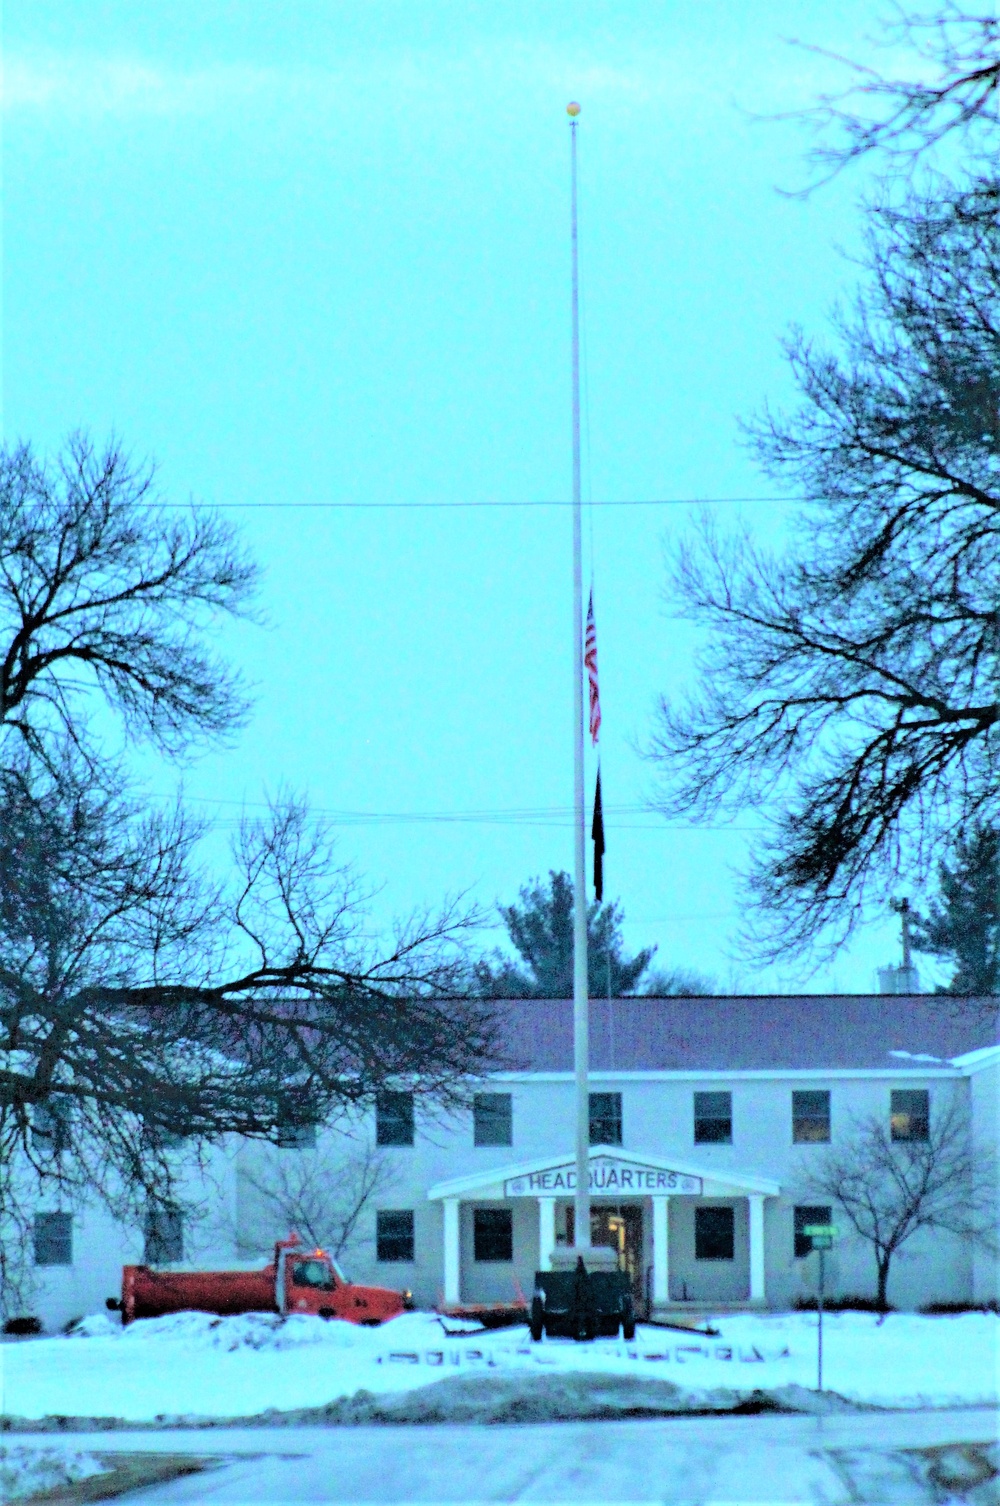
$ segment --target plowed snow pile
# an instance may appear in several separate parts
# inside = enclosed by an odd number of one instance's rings
[[[362,1420],[360,1413],[394,1394],[420,1391],[432,1398],[434,1382],[479,1378],[496,1386],[447,1386],[441,1396],[498,1398],[503,1392],[507,1414],[515,1407],[519,1376],[526,1398],[544,1377],[569,1381],[577,1397],[613,1378],[633,1377],[641,1393],[653,1381],[670,1383],[662,1392],[716,1408],[755,1396],[785,1404],[816,1385],[816,1314],[725,1316],[714,1321],[717,1337],[640,1325],[634,1343],[606,1338],[587,1345],[556,1339],[531,1344],[526,1328],[449,1335],[434,1314],[407,1313],[374,1330],[313,1317],[257,1315],[222,1319],[195,1312],[134,1323],[123,1330],[102,1314],[84,1321],[72,1335],[6,1343],[0,1349],[3,1412],[8,1418],[100,1418],[146,1421],[185,1418],[247,1418],[261,1413],[326,1409],[329,1420]],[[881,1322],[871,1314],[843,1313],[825,1318],[824,1379],[826,1389],[856,1403],[886,1407],[997,1403],[1000,1320],[990,1312],[934,1317],[893,1313]],[[615,1381],[616,1409],[627,1408],[627,1398]]]

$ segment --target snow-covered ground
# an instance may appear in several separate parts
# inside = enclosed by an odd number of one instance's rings
[[[89,1453],[74,1449],[42,1448],[20,1445],[0,1446],[0,1501],[11,1502],[63,1487],[105,1472],[108,1467]]]
[[[608,1339],[586,1344],[554,1339],[531,1344],[526,1328],[449,1335],[432,1313],[404,1314],[375,1330],[311,1317],[254,1315],[224,1319],[190,1312],[120,1327],[102,1314],[89,1319],[72,1335],[19,1341],[0,1346],[0,1410],[10,1418],[118,1418],[138,1422],[179,1418],[240,1418],[267,1412],[320,1407],[360,1392],[381,1395],[415,1390],[449,1377],[537,1378],[590,1375],[596,1383],[615,1376],[667,1381],[687,1392],[775,1390],[816,1385],[816,1314],[738,1315],[714,1319],[717,1338],[640,1325],[634,1342]],[[827,1389],[855,1402],[895,1407],[995,1404],[1000,1390],[1000,1319],[989,1312],[937,1317],[893,1313],[880,1323],[873,1314],[843,1313],[824,1318],[824,1384]]]

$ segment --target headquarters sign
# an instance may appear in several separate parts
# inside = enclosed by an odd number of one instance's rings
[[[700,1177],[632,1161],[603,1156],[590,1161],[589,1189],[591,1196],[654,1195],[700,1195],[704,1186]],[[535,1196],[567,1196],[575,1193],[576,1183],[575,1164],[567,1162],[512,1178],[504,1182],[504,1197]]]

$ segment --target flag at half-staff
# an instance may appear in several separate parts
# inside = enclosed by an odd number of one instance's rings
[[[602,805],[600,768],[598,768],[591,836],[594,843],[594,884],[596,900],[600,903],[603,898],[603,862],[605,846]]]
[[[598,744],[601,715],[598,680],[596,629],[593,605],[593,591],[591,590],[588,605],[585,639],[585,659],[589,688],[589,728],[593,746]]]
[[[590,712],[589,717],[589,727],[593,746],[598,746],[601,714],[598,679],[596,629],[593,605],[593,591],[591,590],[587,612],[584,656],[588,679]],[[601,789],[600,763],[598,767],[591,835],[594,843],[594,879],[595,897],[599,903],[603,898],[603,862],[605,847]]]

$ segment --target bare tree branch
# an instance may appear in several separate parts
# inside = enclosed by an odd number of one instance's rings
[[[893,1257],[920,1229],[933,1229],[950,1233],[991,1250],[997,1250],[994,1206],[997,1168],[974,1150],[969,1115],[957,1095],[931,1113],[926,1139],[893,1140],[885,1122],[876,1116],[856,1122],[843,1148],[827,1151],[823,1165],[806,1179],[806,1195],[829,1198],[842,1212],[858,1236],[872,1247],[877,1269],[877,1302],[886,1311],[888,1278]]]
[[[959,143],[975,162],[995,162],[1000,141],[1000,18],[993,9],[969,9],[950,0],[942,0],[928,12],[897,4],[890,5],[881,24],[881,47],[908,60],[907,72],[890,77],[875,67],[799,42],[807,51],[843,65],[851,81],[843,91],[821,95],[816,105],[799,115],[819,139],[808,156],[819,177],[805,192],[833,177],[846,166],[861,159],[875,156],[896,179],[912,174],[915,168],[932,160],[938,148]]]
[[[709,521],[675,559],[672,585],[683,612],[708,630],[694,690],[685,701],[662,705],[651,753],[665,774],[662,809],[694,816],[751,805],[762,810],[765,827],[749,880],[756,911],[752,942],[766,958],[803,950],[824,935],[834,948],[863,915],[868,899],[886,897],[902,864],[919,880],[964,825],[1000,816],[1000,215],[982,216],[982,204],[1000,205],[996,184],[982,183],[943,202],[913,199],[905,210],[874,210],[868,257],[870,285],[838,327],[843,356],[826,355],[796,333],[788,343],[789,359],[804,401],[790,417],[768,411],[747,432],[768,474],[817,501],[796,518],[791,549],[777,557],[757,547],[747,534],[722,537]]]

